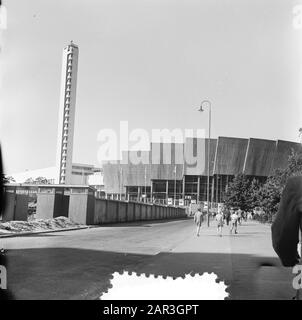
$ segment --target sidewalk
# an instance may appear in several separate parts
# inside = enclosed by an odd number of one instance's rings
[[[168,252],[163,252],[149,262],[147,266],[142,266],[140,271],[158,274],[164,274],[176,277],[182,276],[186,273],[196,273],[213,272],[218,275],[219,280],[223,280],[230,286],[228,290],[230,294],[230,299],[291,299],[295,294],[291,283],[293,278],[292,269],[282,267],[271,245],[270,226],[261,224],[257,222],[250,221],[242,223],[238,228],[238,234],[229,235],[229,228],[225,225],[223,229],[223,237],[218,237],[214,221],[209,228],[203,224],[200,237],[195,236],[195,227],[192,224],[192,234],[184,241]]]

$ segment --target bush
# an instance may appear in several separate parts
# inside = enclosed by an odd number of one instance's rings
[[[287,168],[283,169],[279,169],[274,172],[273,176],[269,177],[264,185],[259,189],[258,193],[259,205],[264,209],[264,214],[268,221],[272,221],[275,215],[278,211],[281,198],[283,190],[287,182],[288,178],[293,176],[302,175],[302,152],[297,153],[292,151],[291,155],[289,156]]]
[[[261,208],[261,214],[254,216],[254,219],[264,223],[271,223],[273,220],[275,215],[278,211],[283,190],[289,177],[300,175],[302,175],[302,152],[294,152],[293,150],[289,157],[287,166],[283,169],[277,169],[272,176],[268,177],[266,181],[262,184],[256,179],[251,180],[250,178],[242,174],[235,177],[227,188],[225,204],[228,206],[237,207],[244,211],[252,211],[257,207]]]
[[[239,208],[244,211],[252,211],[255,207],[259,205],[258,202],[258,191],[260,187],[259,181],[255,179],[252,179],[242,174],[235,176],[235,177],[228,187],[226,193],[225,204],[229,207],[235,207]]]

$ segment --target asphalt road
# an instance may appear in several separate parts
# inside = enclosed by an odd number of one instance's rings
[[[230,299],[291,299],[295,293],[292,287],[292,269],[282,267],[271,246],[270,227],[252,221],[245,222],[239,227],[237,235],[230,235],[227,226],[223,231],[223,237],[217,237],[215,224],[209,228],[203,225],[200,237],[196,237],[192,219],[180,220],[145,222],[114,225],[66,232],[39,234],[28,236],[0,239],[3,246],[7,249],[8,269],[8,286],[15,299],[98,299],[102,293],[108,290],[113,273],[126,271],[131,272],[178,277],[190,273],[215,272],[220,280],[224,280],[229,287]]]

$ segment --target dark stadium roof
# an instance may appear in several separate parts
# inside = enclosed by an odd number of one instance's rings
[[[122,160],[103,164],[105,190],[109,193],[116,193],[120,192],[121,188],[127,186],[151,186],[151,180],[175,180],[173,179],[181,180],[184,175],[199,175],[203,176],[207,175],[208,157],[208,139],[202,138],[186,138],[185,143],[151,143],[150,147],[150,151],[129,151],[123,153]],[[297,151],[302,149],[301,144],[289,141],[258,139],[253,138],[247,139],[231,137],[218,137],[218,139],[210,139],[210,175],[235,175],[241,173],[252,176],[266,177],[272,174],[275,169],[285,167],[289,156],[293,150]],[[150,163],[137,163],[139,159],[144,159],[144,162]]]

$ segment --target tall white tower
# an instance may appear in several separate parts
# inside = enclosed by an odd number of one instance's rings
[[[61,85],[59,116],[58,129],[57,152],[56,166],[57,170],[57,176],[56,183],[63,184],[71,184],[72,166],[73,145],[74,127],[75,115],[76,93],[77,80],[78,58],[79,51],[78,46],[71,41],[63,50]]]

